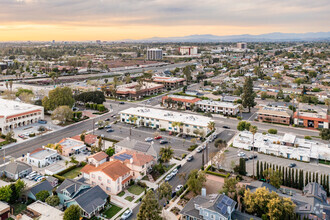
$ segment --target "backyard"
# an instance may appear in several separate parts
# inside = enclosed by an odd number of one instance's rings
[[[69,172],[63,174],[62,176],[69,179],[73,179],[79,175],[80,174],[80,170],[84,167],[78,167],[70,171],[67,171]]]
[[[113,204],[111,204],[111,207],[103,212],[104,215],[109,219],[116,215],[122,208],[119,207]]]
[[[144,193],[144,188],[138,185],[134,185],[130,186],[127,190],[131,193],[135,195],[140,195],[143,191]]]

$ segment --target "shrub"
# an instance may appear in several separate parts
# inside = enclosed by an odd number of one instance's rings
[[[160,128],[160,131],[166,131],[166,129],[164,128]]]
[[[277,134],[277,129],[270,129],[269,128],[268,133],[273,134]]]
[[[223,174],[210,171],[206,171],[207,174],[213,175],[221,177],[228,178],[230,175],[230,173],[225,174],[227,175]]]
[[[139,181],[138,180],[137,185],[143,188],[146,188],[147,186],[147,184],[143,182]]]
[[[309,136],[308,136],[303,137],[307,140],[311,140],[312,138]]]
[[[88,103],[86,103],[85,106],[86,108],[90,108],[90,104]]]
[[[188,149],[188,151],[192,151],[196,149],[198,146],[197,144],[193,144],[195,145],[191,145]]]
[[[97,110],[101,112],[105,111],[105,108],[103,104],[98,104],[97,106]]]
[[[242,120],[242,117],[238,116],[237,117],[238,120]]]
[[[188,155],[185,153],[183,154],[182,154],[181,158],[183,159]]]
[[[30,132],[29,137],[35,137],[37,135],[35,133],[31,133]]]
[[[78,112],[76,112],[76,118],[80,119],[82,116],[82,112],[80,111]]]

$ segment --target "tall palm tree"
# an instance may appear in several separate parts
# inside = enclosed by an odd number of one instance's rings
[[[165,163],[168,163],[173,156],[174,154],[174,152],[171,146],[166,146],[168,147],[164,147],[160,149],[160,154],[159,152],[161,160],[161,161]]]
[[[252,143],[253,147],[253,154],[254,156],[254,145],[255,141],[254,140],[255,134],[256,134],[258,130],[257,126],[250,126],[250,131],[253,135],[253,145]],[[254,165],[254,161],[255,161],[253,156],[253,178],[255,177],[254,172],[255,166]]]
[[[210,131],[213,131],[215,128],[215,122],[214,121],[210,121],[207,126]]]

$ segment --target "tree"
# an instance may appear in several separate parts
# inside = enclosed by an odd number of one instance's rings
[[[15,184],[10,184],[11,193],[9,201],[10,204],[12,204],[16,203],[19,197],[18,193],[17,192]]]
[[[204,172],[202,171],[198,171],[196,168],[189,173],[187,183],[189,190],[194,191],[192,192],[196,195],[200,193],[204,183],[206,182],[206,177]]]
[[[256,172],[257,180],[261,179],[260,178],[260,170],[259,161],[258,159],[256,166]]]
[[[232,198],[234,198],[232,194],[236,192],[237,185],[238,181],[235,177],[230,177],[232,178],[227,178],[225,179],[223,187],[221,191],[220,192],[220,193],[224,193],[228,196]]]
[[[153,191],[151,190],[149,190],[143,199],[137,215],[137,220],[158,220],[162,219],[160,215],[161,211],[157,200]]]
[[[254,154],[254,146],[255,134],[256,134],[258,130],[257,126],[251,126],[250,125],[249,130],[253,135],[253,147],[252,145],[253,149],[252,148],[253,152]],[[254,170],[255,166],[254,165],[254,156],[253,159],[253,179],[255,177]]]
[[[110,147],[104,152],[110,157],[115,154],[115,149],[111,147]]]
[[[12,131],[10,131],[6,134],[5,139],[8,143],[9,142],[11,141],[14,135],[14,132]]]
[[[221,139],[217,139],[214,144],[216,148],[221,149],[226,147],[227,146],[227,142],[226,141]]]
[[[71,120],[73,116],[73,112],[69,106],[59,106],[52,112],[51,119],[53,120],[57,120],[61,123],[59,124],[63,124],[67,121]]]
[[[246,162],[244,158],[240,158],[239,163],[239,164],[236,169],[235,172],[237,172],[241,175],[246,175]]]
[[[85,132],[82,132],[80,136],[80,140],[83,142],[85,142],[85,138],[86,136]]]
[[[77,102],[78,101],[85,103],[90,103],[103,104],[104,101],[105,103],[105,97],[103,92],[99,91],[89,91],[87,92],[83,92],[79,94],[74,96],[74,98]]]
[[[248,122],[244,121],[240,121],[237,126],[237,130],[241,131],[248,130],[249,132],[251,124]]]
[[[81,210],[79,206],[77,205],[72,205],[64,211],[64,213],[63,220],[80,220],[81,214]]]
[[[20,197],[26,186],[26,184],[23,180],[19,179],[18,179],[15,184],[15,188],[18,196]]]
[[[45,201],[50,195],[48,191],[47,190],[43,190],[39,192],[36,194],[36,199],[41,201],[44,202],[45,202]]]
[[[270,183],[272,185],[277,188],[281,188],[280,187],[282,183],[282,178],[281,180],[282,175],[281,175],[280,171],[269,168],[269,169],[263,171],[263,176],[265,177],[266,181]]]
[[[264,100],[268,97],[267,92],[263,91],[263,93],[262,91],[260,96],[262,100]]]
[[[248,107],[250,113],[251,107],[254,107],[256,104],[255,100],[254,102],[255,96],[255,95],[253,91],[253,82],[251,77],[250,76],[246,78],[245,81],[243,88],[242,100],[242,104],[244,108]]]
[[[170,199],[172,192],[172,186],[167,182],[165,182],[161,184],[158,189],[158,193],[159,199],[165,198],[167,202],[168,199]]]
[[[7,186],[0,187],[0,201],[2,201],[9,202],[9,201],[11,197],[12,191],[10,185],[5,185]]]
[[[58,205],[59,205],[60,201],[59,197],[57,195],[53,195],[49,197],[44,201],[49,205],[50,205],[54,207]]]
[[[210,131],[213,131],[215,128],[215,122],[214,121],[210,121],[207,126]]]
[[[45,110],[53,110],[60,106],[68,106],[71,108],[73,105],[75,101],[72,94],[72,90],[68,87],[64,87],[64,88],[57,87],[56,89],[50,91],[48,97],[47,96],[43,98],[42,103],[43,107],[44,105]]]
[[[322,139],[323,140],[330,140],[330,129],[326,128],[323,128],[320,132],[320,136]]]
[[[168,147],[163,147],[160,149],[160,153],[159,153],[161,161],[165,163],[169,162],[173,156],[174,154],[174,152],[171,146],[166,146]]]

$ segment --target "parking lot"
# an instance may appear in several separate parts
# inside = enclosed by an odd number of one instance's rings
[[[329,174],[329,170],[330,170],[329,166],[321,164],[309,163],[293,160],[267,155],[254,152],[257,156],[255,160],[255,166],[257,160],[264,162],[270,163],[281,166],[288,167],[290,163],[294,163],[297,165],[294,168],[312,172],[317,172],[320,174]],[[236,165],[237,164],[239,163],[239,159],[238,155],[240,152],[244,152],[247,157],[248,157],[254,153],[251,151],[247,151],[231,147],[228,147],[226,152],[225,155],[225,162],[223,163],[223,167],[229,169],[231,169],[231,161],[235,161]],[[246,166],[248,175],[252,175],[253,173],[253,160],[249,160],[247,161],[246,162]]]

